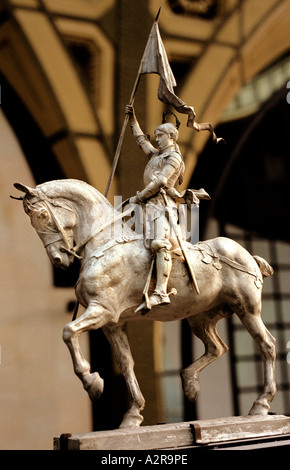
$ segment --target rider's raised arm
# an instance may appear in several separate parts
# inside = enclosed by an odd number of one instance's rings
[[[142,131],[136,118],[133,106],[127,104],[125,112],[129,117],[130,126],[134,137],[137,143],[146,155],[149,157],[156,151],[155,147],[151,144],[147,136]]]

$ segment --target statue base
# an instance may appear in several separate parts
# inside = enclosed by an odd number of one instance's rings
[[[268,415],[264,416],[244,416],[221,418],[209,420],[201,420],[186,422],[148,426],[143,426],[136,428],[130,428],[102,431],[71,435],[72,434],[63,434],[58,438],[54,438],[54,450],[148,450],[188,448],[200,448],[207,445],[221,443],[279,436],[280,437],[287,436],[290,440],[290,417],[282,415]]]

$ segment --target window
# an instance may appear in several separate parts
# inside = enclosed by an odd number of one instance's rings
[[[276,366],[277,394],[271,407],[271,412],[286,415],[290,413],[290,358],[286,356],[290,350],[290,293],[289,289],[290,281],[290,243],[277,240],[270,240],[264,239],[248,231],[227,224],[219,227],[221,234],[237,241],[252,254],[258,255],[266,259],[274,269],[274,275],[265,279],[262,297],[262,318],[265,325],[270,332],[276,339],[276,349],[277,355]],[[262,360],[258,349],[254,341],[237,317],[233,315],[228,321],[228,326],[230,342],[230,350],[232,366],[232,386],[234,405],[234,414],[239,415],[247,414],[252,403],[262,389],[263,377]]]

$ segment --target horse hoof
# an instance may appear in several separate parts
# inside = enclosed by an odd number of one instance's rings
[[[200,385],[198,381],[196,380],[192,380],[185,392],[185,394],[191,403],[196,401],[198,397],[200,390]]]
[[[183,383],[183,389],[184,393],[190,402],[193,402],[197,400],[200,390],[200,385],[197,379],[193,378],[188,379],[181,375]]]
[[[140,414],[136,414],[132,416],[126,414],[122,422],[119,427],[120,429],[122,428],[135,427],[139,427],[142,423],[144,419],[142,415]]]
[[[248,414],[251,415],[267,415],[269,411],[270,407],[271,406],[267,403],[263,403],[256,401],[255,401],[252,406]]]
[[[99,399],[103,391],[104,387],[104,381],[96,371],[95,373],[91,374],[89,384],[88,384],[84,387],[88,394],[91,400],[94,401]]]

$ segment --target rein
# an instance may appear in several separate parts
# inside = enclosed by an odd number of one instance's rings
[[[61,246],[59,249],[72,255],[81,261],[82,257],[78,253],[83,249],[86,244],[105,229],[120,219],[132,213],[132,208],[125,210],[127,211],[122,212],[117,215],[112,219],[103,224],[97,231],[92,234],[90,234],[82,241],[75,246],[71,246],[68,238],[66,232],[61,225],[52,207],[53,203],[50,202],[47,197],[43,196],[39,196],[39,198],[46,206],[58,231],[52,232],[53,233],[59,233],[61,237],[49,242],[45,246],[45,248],[50,245],[57,242],[62,240],[64,242],[64,246]],[[45,233],[44,231],[39,233]]]
[[[45,248],[50,245],[57,242],[62,240],[64,242],[64,246],[61,246],[60,249],[69,253],[80,260],[81,258],[74,250],[75,247],[71,247],[66,232],[60,224],[52,207],[52,203],[45,197],[40,197],[40,200],[45,203],[46,206],[55,224],[57,229],[56,233],[58,232],[61,236],[61,237],[46,244]]]
[[[132,207],[124,212],[120,213],[112,219],[102,225],[97,231],[92,234],[88,235],[84,240],[74,247],[73,246],[72,251],[77,253],[79,251],[93,238],[103,231],[103,230],[111,225],[120,219],[131,213],[132,213]]]

